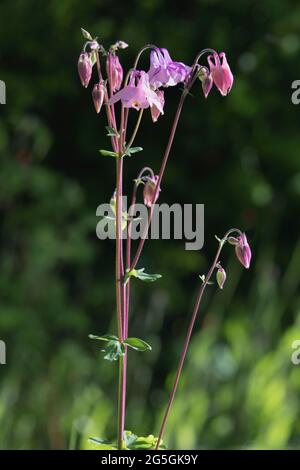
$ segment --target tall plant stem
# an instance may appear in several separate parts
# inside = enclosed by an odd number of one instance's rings
[[[124,275],[123,256],[122,223],[122,209],[123,175],[122,138],[120,133],[118,150],[119,156],[116,161],[116,171],[117,175],[116,180],[116,269],[116,292],[117,306],[118,328],[118,334],[120,342],[124,340],[125,326],[125,308],[126,300],[123,296],[123,279]],[[123,440],[125,421],[126,384],[126,357],[119,356],[119,374],[118,397],[118,448],[122,450],[123,444]],[[120,129],[123,130],[123,118],[121,118],[121,122]]]
[[[195,305],[193,310],[192,315],[188,328],[182,352],[180,357],[176,374],[174,382],[168,402],[165,411],[160,429],[159,435],[156,446],[156,449],[158,449],[162,439],[170,412],[175,396],[178,384],[189,345],[192,333],[199,309],[203,295],[205,289],[208,284],[216,266],[218,262],[220,254],[224,245],[226,242],[229,235],[233,232],[237,232],[241,235],[240,230],[236,229],[231,229],[226,232],[223,238],[219,242],[219,246],[212,264],[207,274],[201,284],[197,297]]]
[[[116,204],[116,294],[117,306],[118,332],[119,340],[123,342],[125,333],[124,328],[124,316],[126,301],[123,297],[123,279],[124,275],[123,258],[122,224],[122,185],[123,163],[123,157],[119,157],[116,162],[117,170]],[[123,440],[125,420],[126,387],[126,351],[124,356],[119,358],[119,375],[118,398],[118,448],[122,450]]]

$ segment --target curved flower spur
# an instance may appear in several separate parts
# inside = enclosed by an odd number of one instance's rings
[[[116,180],[113,184],[113,208],[116,244],[115,277],[117,323],[117,334],[89,335],[94,340],[99,341],[103,344],[104,358],[119,365],[117,436],[116,440],[111,442],[96,438],[92,439],[97,448],[126,449],[142,448],[153,449],[163,447],[162,440],[167,421],[174,399],[181,372],[204,290],[210,283],[210,278],[215,271],[218,286],[223,289],[226,278],[225,269],[221,266],[219,258],[222,248],[227,241],[234,244],[237,257],[247,269],[250,265],[251,251],[245,234],[237,229],[230,229],[219,242],[217,253],[212,265],[206,276],[200,276],[201,281],[195,307],[189,324],[172,391],[163,419],[158,438],[151,435],[147,437],[138,437],[129,431],[125,431],[127,367],[128,348],[140,352],[151,350],[151,346],[145,341],[134,336],[129,336],[128,325],[130,306],[131,283],[137,279],[143,282],[154,282],[161,278],[161,274],[148,274],[143,267],[137,267],[140,259],[151,222],[155,203],[162,194],[161,184],[169,157],[185,100],[196,81],[200,80],[204,96],[207,98],[214,84],[223,97],[229,93],[233,84],[233,77],[224,52],[219,54],[211,49],[203,49],[197,56],[191,66],[172,60],[168,50],[151,44],[143,47],[139,52],[131,69],[125,74],[118,54],[129,46],[123,41],[118,41],[107,50],[85,30],[81,30],[86,41],[78,61],[78,72],[82,84],[86,89],[91,82],[95,71],[97,78],[92,89],[92,98],[97,114],[105,108],[107,120],[107,132],[112,148],[108,150],[100,150],[101,155],[115,158]],[[142,119],[144,110],[150,109],[153,122],[157,122],[164,114],[167,97],[166,89],[177,85],[181,85],[181,94],[159,170],[155,173],[149,166],[145,166],[134,181],[130,210],[128,214],[122,208],[123,186],[123,170],[125,158],[142,151],[142,147],[133,147]],[[148,212],[148,218],[145,229],[138,243],[135,253],[132,256],[132,224],[134,220],[134,211],[140,188],[143,188],[142,196]],[[150,63],[148,71],[142,70],[138,67],[141,55],[150,51]],[[130,110],[135,120],[133,130],[129,133]],[[199,64],[200,59],[207,55],[207,64]],[[123,239],[123,230],[126,230],[126,245]]]

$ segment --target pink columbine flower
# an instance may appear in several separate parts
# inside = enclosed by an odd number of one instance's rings
[[[81,52],[78,62],[78,71],[81,82],[86,89],[90,81],[92,75],[92,71],[93,65],[89,54],[85,52],[83,52],[82,54]]]
[[[235,249],[236,255],[238,259],[245,268],[247,269],[249,268],[252,255],[250,247],[248,243],[247,238],[245,233],[242,233],[242,235],[236,238],[234,237],[229,237],[228,241],[232,244],[235,245]]]
[[[158,180],[159,177],[160,176],[156,175],[152,177],[148,176],[144,188],[143,194],[144,200],[144,204],[149,208],[151,207],[153,198],[155,193]],[[156,196],[153,202],[154,205],[159,196],[161,189],[159,188],[157,192]]]
[[[217,282],[220,289],[223,289],[224,284],[226,280],[226,273],[223,267],[218,263],[217,268],[218,266],[218,269],[216,275]]]
[[[107,75],[109,78],[112,91],[114,93],[120,89],[123,79],[123,69],[117,55],[110,53],[109,53],[107,57],[106,65]]]
[[[103,81],[100,82],[94,85],[92,93],[92,97],[96,112],[99,113],[103,104],[103,102],[105,94],[106,89]]]
[[[213,56],[208,56],[208,61],[212,78],[216,86],[222,95],[225,96],[229,93],[232,87],[234,79],[226,58],[225,52],[219,53],[221,54],[214,53]]]
[[[151,114],[153,122],[156,122],[161,114],[161,112],[159,108],[154,104],[153,105],[151,108]],[[162,110],[163,109],[165,104],[164,93],[162,90],[158,90],[155,92],[161,105]]]
[[[177,85],[179,83],[184,81],[191,70],[191,68],[180,62],[176,62],[172,61],[168,51],[164,48],[160,49],[157,48],[151,52],[150,59],[150,68],[148,72],[149,76],[150,84],[155,88],[173,86]]]
[[[155,105],[161,114],[163,114],[163,107],[161,102],[159,98],[155,92],[150,86],[149,77],[147,73],[143,71],[133,71],[131,74],[128,85],[118,92],[110,99],[110,103],[113,104],[120,100],[121,100],[123,105],[128,108],[133,108],[137,110],[144,109],[151,107]]]

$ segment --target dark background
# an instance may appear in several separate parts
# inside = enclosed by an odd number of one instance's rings
[[[90,91],[82,89],[77,73],[77,61],[83,42],[79,27],[85,27],[107,47],[120,38],[131,46],[120,54],[123,67],[130,67],[139,48],[150,42],[169,49],[172,58],[191,64],[197,52],[206,46],[225,51],[236,79],[231,94],[223,99],[215,88],[205,101],[199,84],[195,85],[183,113],[163,185],[161,202],[205,203],[205,247],[200,252],[185,252],[183,241],[153,241],[146,244],[140,266],[164,276],[155,284],[134,283],[130,332],[152,343],[152,353],[129,353],[128,404],[126,428],[139,435],[156,434],[174,374],[195,296],[199,275],[206,271],[216,248],[215,234],[221,235],[233,225],[246,231],[254,254],[250,271],[243,270],[234,257],[234,250],[227,246],[221,259],[229,277],[223,292],[210,287],[203,302],[204,329],[196,328],[165,438],[169,448],[299,448],[300,426],[299,418],[300,366],[291,364],[292,342],[300,338],[299,265],[300,261],[299,224],[300,170],[299,108],[291,103],[291,82],[299,78],[300,38],[300,5],[296,2],[269,0],[262,1],[204,0],[182,2],[151,0],[130,1],[80,0],[0,0],[0,77],[7,85],[7,105],[0,105],[0,338],[7,343],[7,364],[0,369],[0,448],[86,448],[89,436],[114,437],[116,424],[115,408],[117,365],[104,362],[98,347],[87,338],[89,333],[114,332],[114,242],[100,242],[95,235],[97,205],[111,198],[115,182],[114,161],[100,156],[97,149],[107,148],[104,113],[97,117],[92,105]],[[144,151],[125,161],[126,192],[130,194],[131,182],[145,163],[158,171],[180,90],[167,89],[165,114],[154,126],[147,112],[135,144],[144,146]],[[148,68],[146,55],[141,63]]]

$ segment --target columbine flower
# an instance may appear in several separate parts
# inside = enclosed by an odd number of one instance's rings
[[[153,122],[156,122],[161,113],[161,111],[154,103],[153,106],[151,108],[151,114]],[[164,92],[161,90],[157,90],[156,93],[158,99],[160,103],[162,108],[164,108],[165,101],[164,96]]]
[[[95,108],[97,113],[99,113],[101,109],[103,102],[105,94],[105,87],[104,82],[100,82],[96,84],[95,83],[92,93],[92,97]]]
[[[191,70],[191,68],[180,62],[173,62],[167,50],[163,48],[159,49],[157,48],[151,52],[150,59],[150,68],[148,72],[149,76],[150,83],[154,88],[173,86],[177,85],[180,82],[184,81]]]
[[[225,52],[219,53],[221,54],[214,53],[213,56],[208,56],[208,61],[212,78],[215,84],[222,95],[225,96],[230,92],[234,79],[226,58]]]
[[[144,204],[149,208],[151,207],[157,184],[158,180],[158,175],[156,175],[152,177],[148,176],[144,188],[143,194],[144,200]],[[159,188],[157,192],[156,196],[153,202],[154,205],[159,196],[161,189]]]
[[[224,284],[226,280],[226,273],[223,267],[222,267],[219,262],[217,265],[218,269],[216,275],[217,282],[220,289],[223,289]]]
[[[236,255],[238,259],[244,267],[248,269],[249,268],[252,255],[250,247],[248,243],[247,238],[245,233],[242,233],[242,235],[236,238],[234,237],[230,237],[228,238],[228,242],[234,245],[235,245],[235,249]]]
[[[211,75],[206,67],[202,67],[199,72],[198,76],[202,84],[202,89],[205,97],[206,99],[212,87],[213,83],[213,79]]]
[[[85,52],[82,52],[80,56],[78,62],[78,71],[81,82],[86,89],[90,81],[92,75],[92,71],[93,65],[89,54]]]
[[[110,82],[111,88],[113,93],[119,90],[121,86],[123,79],[123,69],[117,55],[109,53],[107,57],[106,68],[107,72],[107,76],[110,78]]]
[[[160,100],[156,93],[151,89],[149,82],[149,78],[147,73],[143,71],[133,71],[130,77],[129,84],[117,93],[110,99],[110,103],[112,104],[120,100],[121,100],[123,105],[128,108],[133,108],[137,110],[144,109],[155,105],[161,114],[163,114],[163,108]]]

